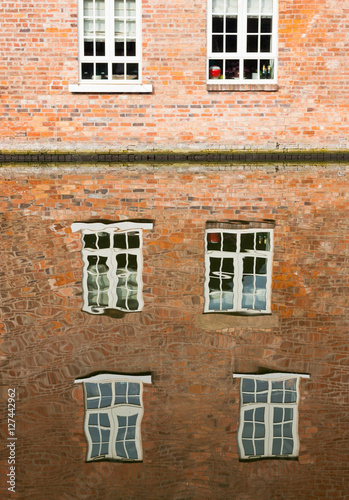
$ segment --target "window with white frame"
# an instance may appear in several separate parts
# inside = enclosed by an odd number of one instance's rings
[[[142,287],[142,269],[143,265],[142,252],[142,229],[152,229],[153,224],[126,221],[112,224],[96,223],[73,223],[72,231],[81,230],[83,246],[82,250],[83,270],[83,279],[82,283],[83,293],[83,310],[92,314],[102,314],[111,309],[127,312],[136,312],[142,310],[143,306]]]
[[[308,378],[310,375],[298,374],[274,373],[263,375],[252,375],[234,374],[234,378],[241,378],[240,385],[240,421],[238,433],[238,443],[240,459],[254,459],[268,457],[288,458],[297,457],[299,452],[298,423],[299,378]]]
[[[271,303],[271,283],[272,261],[273,229],[247,229],[235,230],[216,227],[206,230],[205,255],[205,312],[232,312],[244,314],[257,314],[270,313]]]
[[[142,461],[141,430],[141,423],[143,415],[143,403],[142,399],[143,383],[151,383],[151,375],[140,376],[109,374],[102,374],[83,379],[75,380],[75,383],[83,382],[84,387],[85,413],[84,430],[88,445],[86,461],[106,460],[137,461]]]
[[[208,53],[207,82],[212,83],[276,83],[277,58],[277,0],[208,0]]]
[[[142,92],[142,53],[141,0],[78,0],[78,26],[79,48],[79,85],[69,85],[71,91],[94,91],[117,91],[117,87],[121,91]],[[143,92],[151,92],[151,85],[143,86]]]

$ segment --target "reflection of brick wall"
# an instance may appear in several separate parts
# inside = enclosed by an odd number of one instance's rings
[[[11,166],[3,168],[0,210],[2,214],[2,300],[5,332],[3,345],[5,385],[17,389],[17,498],[26,500],[69,499],[262,499],[345,498],[348,480],[347,458],[347,396],[348,392],[346,294],[348,229],[347,180],[344,166],[261,167],[149,166],[78,166],[40,167]],[[203,316],[204,234],[206,222],[229,219],[245,221],[275,220],[273,266],[272,317],[252,318]],[[80,234],[71,232],[71,223],[98,218],[114,220],[135,219],[154,219],[154,229],[144,231],[144,310],[119,319],[82,313],[81,284],[82,267]],[[301,380],[299,421],[300,451],[299,461],[269,460],[239,464],[236,440],[239,410],[238,380],[233,379],[233,372],[256,372],[259,368],[311,374],[310,380]],[[85,463],[86,444],[83,429],[83,397],[81,385],[74,385],[74,380],[101,371],[134,373],[152,372],[153,384],[144,386],[144,415],[142,424],[143,464]]]
[[[153,85],[153,94],[71,94],[67,85],[78,82],[77,1],[61,0],[56,2],[1,2],[0,17],[0,132],[2,149],[19,150],[126,150],[219,149],[223,148],[250,149],[348,149],[348,127],[347,118],[348,84],[347,36],[348,14],[343,2],[333,0],[293,2],[279,1],[279,40],[278,91],[271,85],[271,91],[240,91],[212,92],[206,84],[206,2],[189,2],[182,0],[164,5],[162,0],[143,1],[143,83]]]

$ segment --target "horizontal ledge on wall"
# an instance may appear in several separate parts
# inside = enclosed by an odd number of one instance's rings
[[[245,328],[252,329],[250,328],[266,329],[278,327],[279,323],[278,317],[275,315],[257,315],[249,316],[245,315],[243,316],[218,313],[213,313],[211,314],[204,314],[197,317],[196,323],[197,327],[207,330],[219,330],[231,328]]]
[[[69,84],[69,91],[73,93],[152,93],[152,84],[100,84],[92,83],[94,84]]]
[[[35,151],[10,152],[0,151],[0,163],[92,163],[158,163],[162,164],[191,163],[201,164],[210,163],[222,164],[226,162],[238,164],[255,164],[262,163],[269,164],[274,162],[288,164],[312,163],[317,162],[325,164],[330,163],[349,163],[349,151],[314,151],[231,151],[221,152],[213,151],[187,152],[171,151],[161,152],[157,151],[153,152],[97,152],[45,152]]]
[[[265,83],[257,84],[237,84],[207,83],[207,91],[212,92],[220,92],[224,91],[235,92],[276,92],[279,88],[278,84],[263,84]]]

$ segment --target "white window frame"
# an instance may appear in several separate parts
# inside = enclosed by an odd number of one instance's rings
[[[278,0],[272,0],[272,28],[271,32],[272,36],[272,47],[270,52],[247,52],[247,4],[248,0],[238,0],[238,9],[236,13],[238,17],[237,26],[237,52],[213,52],[212,45],[212,32],[213,2],[216,0],[207,0],[207,84],[214,85],[237,85],[246,84],[250,85],[273,84],[277,84],[278,50]],[[225,65],[225,60],[239,60],[240,70],[239,76],[232,79],[225,79],[224,74],[222,79],[216,79],[210,78],[210,60],[223,60]],[[273,69],[272,67],[273,78],[263,79],[260,73],[263,68],[258,68],[257,73],[252,74],[252,79],[243,77],[244,60],[257,60],[259,66],[261,60],[272,60]],[[224,9],[228,0],[221,0]],[[260,8],[259,11],[257,15],[261,16]]]
[[[101,374],[94,376],[75,380],[75,383],[83,383],[84,389],[85,412],[84,427],[84,431],[87,442],[87,447],[86,462],[106,460],[113,460],[125,462],[136,461],[142,461],[143,457],[141,437],[141,423],[144,411],[143,402],[143,383],[152,384],[151,375],[140,375]],[[101,395],[94,398],[99,401],[98,408],[88,408],[88,396],[86,384],[95,384],[98,388],[99,394],[101,394],[101,384],[110,384],[111,388],[111,404],[103,407],[101,401]],[[116,389],[118,381],[127,384],[127,391],[130,383],[135,383],[139,385],[139,404],[133,404],[129,402],[118,403],[115,401]],[[125,431],[123,438],[118,441],[123,443],[126,456],[122,455],[118,455],[116,448],[119,426],[119,417],[126,419],[126,432],[130,427],[134,427],[134,436],[128,437]],[[125,441],[133,442],[138,457],[130,457]],[[97,443],[93,443],[89,428],[93,427],[100,436],[100,441]],[[136,415],[136,422],[129,425],[129,418],[133,419]],[[99,452],[96,454],[93,446],[99,446]],[[91,423],[91,415],[98,423]],[[104,425],[107,419],[109,425]],[[102,442],[106,445],[102,449]]]
[[[105,0],[105,56],[84,56],[84,0],[78,0],[78,51],[79,55],[78,60],[78,84],[69,84],[69,91],[72,92],[124,93],[148,93],[152,92],[152,84],[142,84],[142,0],[136,0],[136,56],[115,56],[114,53],[114,0]],[[138,63],[138,78],[133,80],[125,78],[118,81],[113,79],[112,74],[112,63]],[[82,63],[94,63],[92,64],[104,63],[108,64],[108,79],[103,80],[89,79],[82,79]]]
[[[276,458],[293,458],[298,456],[299,452],[298,421],[299,385],[301,378],[310,378],[309,374],[279,373],[273,373],[260,375],[244,374],[235,373],[232,378],[240,378],[240,416],[239,427],[237,437],[240,460],[251,460],[269,457]],[[252,437],[244,438],[251,442],[256,453],[255,441],[264,441],[264,453],[247,455],[243,443],[243,434],[245,423],[245,412],[258,409],[264,407],[264,415],[265,433],[264,437],[256,437],[256,421],[253,419],[253,433]],[[256,388],[256,381],[264,381],[268,384],[267,395],[267,402],[243,402],[243,379],[254,379]],[[285,382],[296,379],[296,401],[291,403],[281,402],[271,402],[272,383],[276,381],[279,382]],[[290,439],[289,435],[286,438],[283,434],[283,424],[291,423],[292,429],[291,435],[293,442],[293,452],[286,454],[280,454],[276,455],[272,453],[274,439],[281,439],[280,451],[281,450],[285,439]],[[281,432],[281,436],[273,436],[274,412],[275,408],[281,409],[284,416],[284,409],[292,409],[292,420],[289,422],[282,420],[275,423],[280,426]]]
[[[230,312],[253,315],[254,314],[271,314],[271,285],[272,269],[273,247],[273,229],[254,228],[252,229],[233,229],[211,228],[206,230],[205,235],[205,276],[204,293],[205,299],[204,312],[209,313],[226,313]],[[267,259],[266,282],[266,309],[250,309],[242,306],[243,290],[243,257],[259,257]],[[212,257],[223,259],[232,259],[234,263],[234,300],[231,308],[210,309],[210,293],[209,289],[210,273],[210,258]],[[230,252],[219,250],[208,250],[208,245],[207,241],[209,233],[227,233],[236,234],[237,240],[237,252]],[[244,252],[240,252],[241,234],[269,233],[270,250],[263,251],[261,250],[253,250]],[[224,274],[222,271],[220,279],[224,279]],[[222,302],[223,291],[220,290]]]
[[[143,289],[142,273],[143,267],[143,259],[142,250],[143,244],[142,229],[152,229],[153,223],[144,222],[146,223],[124,221],[122,222],[109,224],[99,223],[76,223],[72,224],[72,232],[81,231],[82,242],[83,280],[82,278],[83,300],[83,306],[82,310],[91,314],[102,314],[108,309],[118,310],[124,312],[137,312],[141,311],[144,305],[142,289]],[[123,276],[117,275],[116,256],[122,254],[135,256],[137,261],[136,282],[137,280],[137,293],[138,309],[133,309],[117,306],[118,298],[118,283],[120,278],[128,278],[128,273],[126,269]],[[90,292],[88,287],[89,267],[89,257],[96,256],[98,259],[102,257],[107,260],[108,270],[107,277],[110,285],[106,292],[108,296],[108,305],[92,305],[89,300],[89,296]],[[114,234],[125,234],[127,242],[127,235],[131,232],[137,232],[139,235],[139,247],[130,249],[120,249],[112,247],[101,249],[95,249],[85,248],[84,241],[84,236],[102,233],[108,234],[112,245]],[[127,290],[127,286],[119,288],[119,291],[124,288]]]

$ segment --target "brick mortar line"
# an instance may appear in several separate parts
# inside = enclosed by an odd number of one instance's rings
[[[266,163],[275,162],[286,163],[299,162],[303,163],[314,162],[328,163],[337,162],[349,162],[349,151],[337,152],[291,152],[279,153],[275,152],[267,153],[260,152],[218,153],[109,153],[11,153],[0,153],[0,163],[75,163],[83,162],[86,163],[135,163],[139,162],[146,163],[204,163],[221,162]]]

